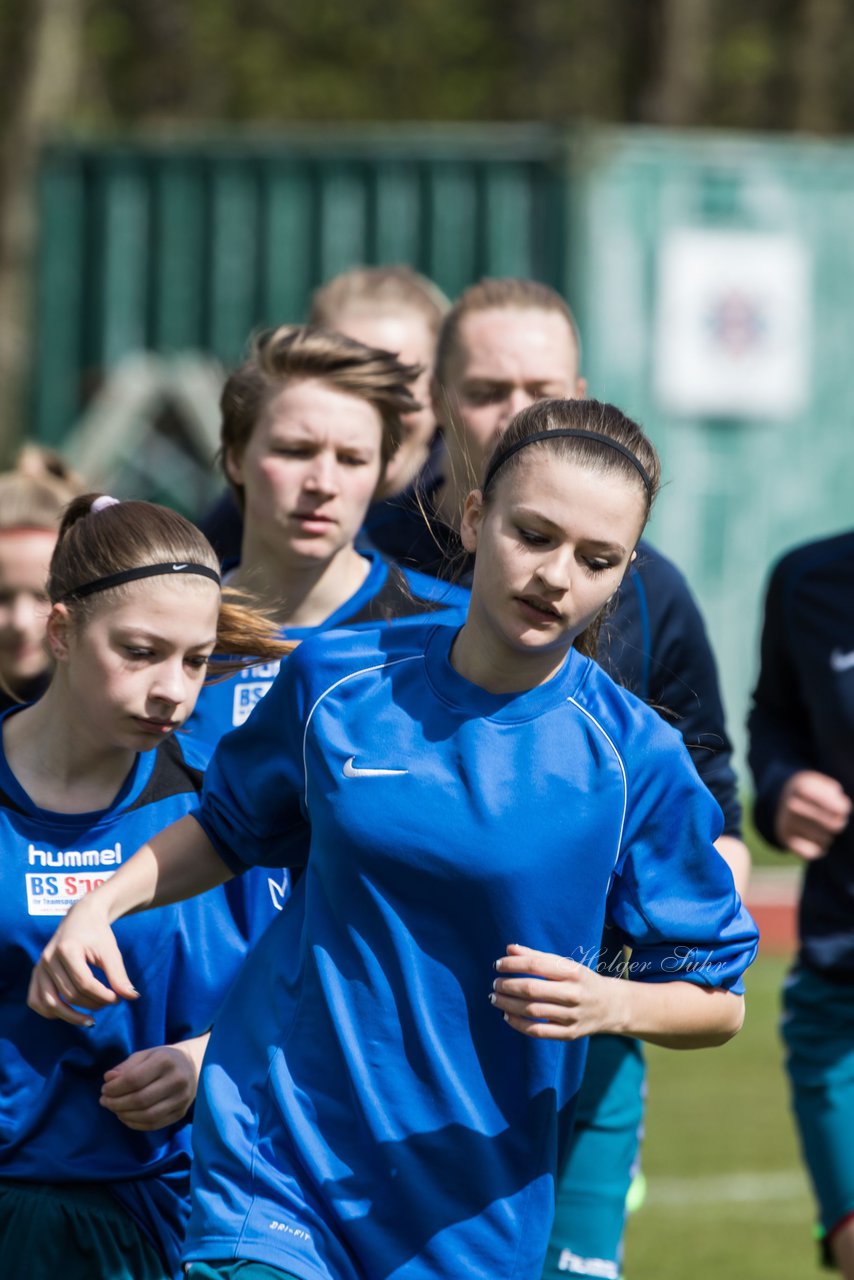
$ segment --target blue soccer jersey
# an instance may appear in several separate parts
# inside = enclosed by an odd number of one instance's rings
[[[276,914],[267,878],[261,871],[189,902],[130,917],[114,926],[118,943],[140,998],[102,1009],[92,1030],[43,1019],[25,1006],[30,972],[69,906],[114,873],[146,839],[196,806],[200,777],[186,765],[175,742],[139,756],[115,804],[103,812],[71,814],[49,812],[35,806],[11,773],[0,746],[0,1102],[0,1178],[40,1183],[104,1183],[152,1240],[172,1273],[177,1273],[188,1207],[191,1126],[187,1120],[154,1132],[134,1132],[99,1104],[103,1073],[138,1050],[184,1040],[208,1030],[248,948]]]
[[[757,934],[712,843],[721,829],[721,811],[700,782],[678,734],[575,650],[550,682],[519,695],[493,695],[464,679],[450,664],[453,627],[426,624],[311,639],[296,651],[247,725],[224,738],[211,762],[198,819],[229,866],[307,864],[290,904],[254,949],[217,1023],[204,1069],[196,1122],[196,1163],[188,1259],[249,1258],[268,1262],[307,1280],[441,1280],[462,1276],[534,1280],[540,1276],[553,1210],[558,1123],[571,1113],[583,1070],[586,1044],[537,1041],[512,1031],[488,1001],[494,961],[512,941],[594,963],[606,918],[633,948],[633,974],[650,982],[678,978],[741,991],[740,975],[755,955]]]
[[[369,571],[360,588],[322,623],[312,627],[284,627],[283,638],[300,641],[319,632],[406,620],[428,614],[444,615],[460,624],[469,598],[468,590],[392,563],[374,551],[366,550],[361,553],[369,563]],[[279,670],[279,661],[244,668],[231,678],[207,683],[200,693],[195,712],[181,732],[182,745],[189,759],[200,768],[206,767],[214,748],[223,734],[243,724],[259,701],[268,691]],[[215,659],[210,670],[216,672]]]

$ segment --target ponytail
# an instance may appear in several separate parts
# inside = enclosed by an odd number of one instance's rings
[[[297,642],[283,639],[278,624],[255,605],[251,596],[234,588],[224,588],[217,626],[215,675],[209,675],[208,682],[214,682],[250,665],[282,659],[296,648]]]
[[[92,493],[74,499],[64,513],[47,587],[52,604],[62,601],[74,612],[97,608],[101,600],[119,597],[130,581],[161,571],[168,576],[177,565],[181,578],[199,574],[219,581],[219,564],[211,545],[198,528],[170,508],[142,501],[120,501]],[[214,653],[223,659],[214,664],[217,678],[254,663],[282,659],[296,646],[282,639],[278,625],[256,605],[250,595],[228,588],[222,594]]]

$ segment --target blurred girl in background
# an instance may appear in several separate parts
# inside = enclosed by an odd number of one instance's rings
[[[259,336],[248,360],[227,379],[222,395],[222,464],[244,514],[240,563],[226,569],[226,582],[248,593],[276,620],[287,637],[298,641],[317,631],[392,620],[465,605],[467,592],[414,570],[402,569],[378,552],[355,544],[369,505],[398,449],[403,429],[401,417],[418,409],[409,388],[417,372],[388,353],[320,328],[286,326]],[[230,680],[205,686],[184,740],[193,761],[203,766],[223,733],[241,724],[269,689],[278,666],[248,668]]]
[[[44,639],[49,608],[46,591],[47,574],[63,508],[80,489],[77,481],[56,455],[47,455],[31,445],[20,456],[15,469],[0,475],[0,711],[18,703],[33,701],[43,693],[50,680],[51,661]]]

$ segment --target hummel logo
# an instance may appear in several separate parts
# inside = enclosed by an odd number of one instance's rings
[[[369,777],[398,776],[408,774],[409,770],[391,769],[356,768],[354,764],[355,756],[351,756],[345,763],[343,767],[343,775],[348,778]]]
[[[172,566],[173,571],[179,572],[187,568],[187,564],[185,563],[181,564],[177,564],[173,563]]]
[[[836,649],[831,653],[830,660],[830,664],[833,671],[838,672],[844,672],[854,668],[854,651],[844,652]]]

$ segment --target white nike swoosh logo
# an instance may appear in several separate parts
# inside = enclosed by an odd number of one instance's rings
[[[345,763],[343,767],[343,775],[348,778],[371,777],[398,776],[408,774],[409,770],[373,768],[358,768],[354,766],[355,756],[351,756]]]
[[[181,571],[187,567],[186,563],[181,564],[177,564],[173,563],[172,566],[173,571]]]
[[[835,649],[832,653],[830,659],[830,664],[833,671],[840,672],[844,672],[854,668],[854,651],[845,652]]]

